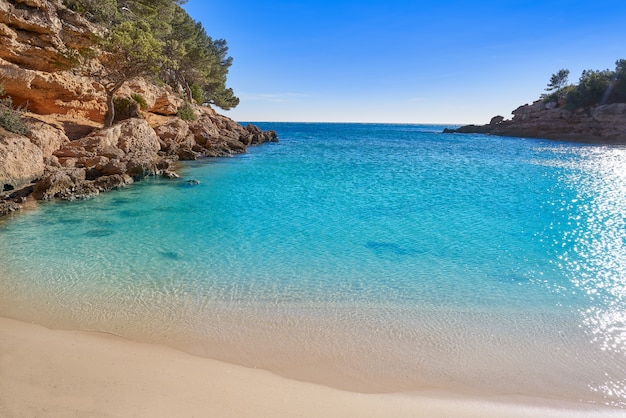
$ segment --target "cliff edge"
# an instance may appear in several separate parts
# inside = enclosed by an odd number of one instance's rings
[[[160,87],[141,78],[131,79],[117,93],[117,99],[126,106],[115,125],[106,129],[101,128],[107,107],[105,90],[97,81],[72,70],[65,60],[69,49],[79,49],[89,45],[92,36],[102,29],[65,7],[60,0],[0,0],[0,84],[12,103],[25,111],[21,117],[24,127],[18,134],[0,127],[0,216],[19,210],[23,204],[33,200],[65,199],[70,200],[91,197],[101,192],[125,186],[146,176],[155,175],[178,177],[174,169],[176,160],[191,160],[204,157],[226,156],[246,152],[247,146],[278,141],[275,131],[262,131],[253,125],[243,126],[205,106],[185,103],[184,94],[168,86]],[[182,108],[186,113],[179,117]]]

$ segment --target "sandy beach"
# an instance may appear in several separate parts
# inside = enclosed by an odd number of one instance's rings
[[[624,411],[592,409],[579,405],[565,406],[545,402],[535,403],[522,399],[475,399],[429,392],[410,394],[360,394],[283,378],[263,370],[251,369],[194,356],[163,346],[139,343],[106,334],[81,331],[50,330],[38,325],[30,324],[0,317],[0,416],[5,417],[202,417],[209,416],[232,417],[439,417],[613,417],[624,416]]]

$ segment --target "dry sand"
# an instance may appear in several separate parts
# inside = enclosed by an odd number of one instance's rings
[[[241,367],[194,356],[163,346],[140,343],[105,334],[80,331],[59,331],[0,317],[0,417],[490,417],[575,417],[626,416],[626,410],[570,409],[553,406],[531,406],[523,400],[503,402],[499,399],[475,399],[424,392],[417,394],[360,394],[282,378],[266,371]]]

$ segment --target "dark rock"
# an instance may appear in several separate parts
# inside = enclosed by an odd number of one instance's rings
[[[182,148],[178,150],[177,155],[180,160],[197,160],[198,154],[191,149],[187,148]]]
[[[127,167],[126,173],[130,176],[135,180],[139,180],[143,178],[148,176],[155,175],[157,172],[156,166],[152,160],[148,158],[134,158],[127,162]]]
[[[489,124],[492,125],[496,125],[504,121],[504,117],[499,115],[492,118]]]
[[[114,175],[104,176],[100,177],[94,181],[94,186],[98,188],[99,191],[107,191],[117,189],[128,185],[133,183],[132,177],[125,175],[116,174]]]
[[[22,207],[20,204],[12,200],[0,200],[0,216],[5,216],[9,214],[17,211],[21,209]]]

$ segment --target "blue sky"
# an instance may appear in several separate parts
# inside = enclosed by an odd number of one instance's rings
[[[626,58],[626,0],[564,1],[463,1],[441,0],[428,2],[399,0],[380,1],[324,0],[296,1],[261,0],[188,0],[184,7],[193,18],[201,22],[210,36],[227,40],[234,61],[230,71],[228,84],[242,101],[236,109],[223,113],[238,121],[317,121],[340,122],[443,123],[487,123],[492,116],[500,114],[508,118],[512,110],[539,97],[552,74],[563,68],[570,69],[570,82],[576,82],[584,69],[614,69],[616,59]]]

